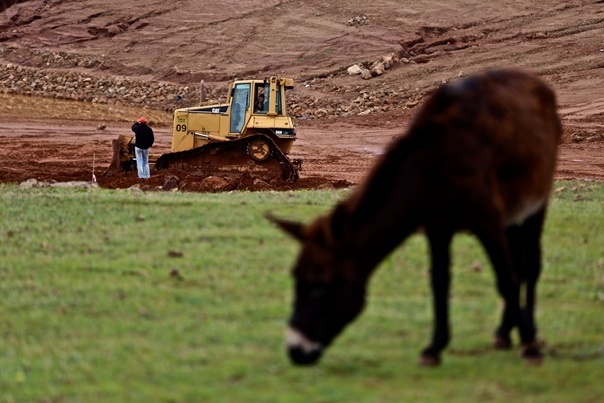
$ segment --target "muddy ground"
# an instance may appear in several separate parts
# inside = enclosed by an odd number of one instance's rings
[[[339,121],[322,123],[308,122],[301,123],[298,131],[299,137],[290,157],[304,159],[300,179],[295,183],[283,183],[276,181],[269,183],[254,183],[245,178],[238,180],[203,180],[176,170],[156,170],[152,166],[152,178],[148,180],[139,180],[135,172],[106,172],[112,157],[111,140],[122,134],[130,134],[130,123],[118,122],[107,122],[104,130],[98,130],[98,121],[68,120],[56,119],[10,120],[0,117],[0,147],[3,151],[3,157],[0,161],[0,182],[22,182],[32,178],[41,181],[91,181],[93,173],[100,186],[108,188],[125,188],[136,185],[144,189],[160,189],[169,178],[177,177],[179,189],[189,191],[221,191],[239,189],[261,190],[266,189],[340,188],[359,183],[383,148],[393,137],[401,133],[401,129],[392,122],[381,128]],[[171,139],[168,127],[155,127],[156,141],[151,154],[169,153]]]
[[[34,0],[22,2],[3,2],[0,8],[0,62],[56,72],[82,72],[92,75],[197,84],[201,79],[219,88],[235,77],[262,77],[274,74],[295,78],[297,95],[311,99],[308,109],[324,108],[320,118],[299,115],[298,137],[290,156],[305,159],[300,181],[293,185],[269,184],[271,189],[341,187],[359,183],[390,140],[403,132],[427,95],[438,86],[477,71],[495,67],[519,67],[538,73],[557,91],[566,142],[561,145],[557,179],[584,178],[604,181],[604,4],[601,0],[540,2],[503,0],[489,4],[473,0],[457,0],[452,2],[418,1],[412,4],[384,1],[369,3],[355,0],[342,3],[315,0],[297,1],[224,0],[219,10],[199,7],[196,1],[154,1],[134,0],[130,2],[83,0],[79,2]],[[143,183],[133,174],[101,176],[111,159],[111,140],[119,134],[129,134],[130,122],[142,115],[152,116],[157,139],[153,154],[170,150],[169,117],[161,111],[118,99],[113,106],[54,100],[55,94],[38,93],[39,97],[20,97],[9,77],[0,84],[0,182],[21,182],[31,178],[46,181],[91,180],[93,172],[102,187],[119,188],[136,185],[150,189],[161,187],[172,172],[152,172],[152,179]],[[400,61],[382,75],[366,80],[347,74],[346,69],[353,64],[369,65],[378,57],[395,52]],[[186,190],[206,190],[196,179],[180,175],[180,186]],[[362,114],[346,112],[351,106],[366,94],[372,99]],[[227,186],[214,182],[213,189]]]
[[[135,185],[146,190],[162,189],[169,178],[178,177],[178,188],[187,191],[225,191],[239,189],[261,190],[268,189],[280,190],[310,188],[340,188],[349,186],[360,182],[388,142],[403,131],[405,121],[383,120],[384,116],[380,115],[360,122],[338,119],[333,122],[304,122],[299,129],[299,139],[295,144],[292,154],[293,158],[302,158],[304,162],[300,180],[295,183],[255,183],[246,179],[236,181],[206,180],[186,175],[179,171],[152,170],[152,178],[145,181],[138,179],[135,172],[119,173],[113,172],[103,175],[111,160],[111,140],[121,134],[129,132],[129,123],[110,122],[104,130],[97,130],[98,121],[91,121],[50,119],[14,120],[0,119],[0,148],[2,152],[0,163],[0,182],[12,182],[19,183],[33,178],[39,181],[90,181],[94,173],[100,186],[107,188],[127,188]],[[604,180],[604,142],[585,142],[581,143],[566,143],[560,146],[557,179],[587,179]],[[168,152],[170,147],[169,128],[156,126],[156,146],[152,148],[153,153]]]

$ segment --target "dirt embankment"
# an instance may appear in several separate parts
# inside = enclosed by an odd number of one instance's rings
[[[291,157],[305,159],[299,187],[338,186],[360,182],[388,142],[402,133],[422,101],[437,87],[477,71],[495,67],[519,67],[538,73],[557,91],[566,142],[561,146],[557,178],[604,179],[604,168],[601,157],[604,146],[604,68],[604,9],[601,1],[500,1],[488,4],[474,0],[439,3],[424,0],[407,5],[350,1],[343,6],[317,0],[295,1],[225,0],[218,11],[200,7],[194,1],[154,3],[138,0],[127,2],[84,0],[80,2],[31,0],[26,2],[8,0],[0,4],[0,147],[3,157],[0,163],[0,182],[17,182],[32,178],[43,180],[90,180],[93,167],[99,173],[111,160],[111,140],[119,134],[129,134],[129,123],[144,114],[151,119],[158,134],[156,153],[169,151],[168,114],[175,107],[196,104],[202,78],[211,98],[220,100],[230,79],[276,75],[293,77],[297,85],[290,98],[290,111],[301,121]],[[154,189],[169,179],[158,172],[150,183],[139,183],[132,173],[102,184],[107,187],[146,186]],[[389,55],[396,55],[389,67],[375,65]],[[193,189],[193,179],[181,176],[178,182]]]

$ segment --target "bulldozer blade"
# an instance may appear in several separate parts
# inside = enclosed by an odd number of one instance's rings
[[[117,139],[112,140],[113,155],[112,160],[109,166],[102,175],[103,176],[112,171],[130,171],[134,162],[134,147],[132,143],[133,136],[129,136],[119,135]]]

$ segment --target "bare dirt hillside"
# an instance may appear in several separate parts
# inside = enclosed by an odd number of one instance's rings
[[[217,99],[229,80],[278,74],[295,78],[291,109],[300,120],[299,139],[291,153],[306,160],[301,182],[310,187],[358,183],[391,138],[401,133],[427,94],[444,83],[491,67],[519,67],[538,73],[557,91],[566,142],[561,147],[558,177],[604,179],[604,40],[604,1],[500,1],[487,3],[473,0],[400,2],[383,0],[371,3],[352,0],[347,2],[255,0],[224,0],[218,4],[195,1],[34,0],[30,1],[0,0],[0,177],[0,181],[89,179],[93,160],[98,171],[109,164],[112,138],[129,130],[128,123],[142,114],[152,115],[158,135],[157,153],[169,148],[168,113],[178,102],[195,104],[202,78]],[[129,181],[101,183],[107,187],[128,186],[137,182],[133,176]],[[364,77],[347,73],[354,64],[367,72]],[[108,128],[96,130],[102,121]]]

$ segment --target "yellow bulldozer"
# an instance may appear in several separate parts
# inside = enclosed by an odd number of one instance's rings
[[[293,182],[298,179],[302,163],[299,159],[291,160],[287,157],[296,138],[296,120],[287,114],[287,104],[286,91],[293,88],[293,78],[270,77],[262,80],[235,80],[229,84],[227,102],[223,104],[204,105],[177,109],[174,112],[171,130],[172,140],[171,152],[158,156],[150,155],[150,163],[155,165],[155,169],[175,169],[203,177],[212,176],[237,176],[247,172],[252,176],[268,180],[280,177],[283,181]],[[113,159],[108,170],[115,169],[126,171],[135,169],[134,136],[120,135],[113,143]]]

